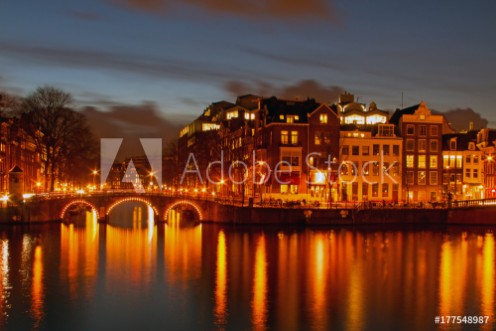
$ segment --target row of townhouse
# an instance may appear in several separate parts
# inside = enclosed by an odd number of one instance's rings
[[[494,195],[494,131],[488,130],[454,133],[443,115],[433,114],[424,103],[395,111],[392,116],[386,111],[378,109],[373,101],[369,106],[356,102],[353,94],[343,93],[335,104],[319,103],[312,99],[302,100],[282,100],[275,97],[264,98],[253,95],[240,96],[234,103],[223,101],[212,104],[194,121],[182,129],[178,142],[178,185],[241,199],[248,197],[267,199],[315,200],[325,202],[348,201],[414,202],[421,201],[443,201],[450,195],[456,199],[479,199]]]
[[[33,141],[26,133],[19,124],[18,118],[0,118],[0,192],[4,194],[9,191],[9,176],[11,171],[15,169],[15,172],[22,173],[22,175],[14,180],[21,180],[22,190],[28,192],[36,192],[42,190],[44,183],[42,173],[42,168],[40,156]]]

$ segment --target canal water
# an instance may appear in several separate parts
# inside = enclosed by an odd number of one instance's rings
[[[9,330],[336,330],[491,330],[495,328],[495,237],[491,228],[398,229],[341,227],[333,228],[307,228],[243,227],[183,224],[177,214],[171,216],[169,224],[152,225],[146,206],[130,205],[116,208],[108,225],[98,224],[90,212],[71,224],[34,225],[27,227],[6,227],[0,229],[0,330]],[[487,323],[458,325],[435,324],[435,316],[488,316]]]

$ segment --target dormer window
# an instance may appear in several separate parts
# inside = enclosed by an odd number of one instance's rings
[[[468,147],[470,151],[471,150],[475,150],[475,143],[474,142],[470,142]]]
[[[450,140],[450,150],[456,150],[457,148],[457,143],[455,138],[454,138]]]
[[[299,121],[299,116],[297,115],[287,115],[286,122],[289,123],[294,123],[295,121]]]

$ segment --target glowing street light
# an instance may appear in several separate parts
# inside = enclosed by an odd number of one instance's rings
[[[96,187],[96,177],[98,174],[98,170],[94,169],[92,172],[93,178],[93,187]]]

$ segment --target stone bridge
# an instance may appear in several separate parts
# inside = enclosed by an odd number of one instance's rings
[[[214,205],[218,205],[215,201],[196,197],[184,196],[177,196],[165,195],[161,193],[143,193],[143,194],[132,192],[114,192],[110,193],[81,194],[67,195],[49,195],[41,197],[34,197],[23,202],[20,209],[20,217],[24,221],[30,222],[63,220],[71,208],[77,206],[82,206],[91,209],[96,215],[99,222],[107,222],[111,211],[116,207],[124,203],[133,201],[142,203],[152,208],[154,213],[156,222],[166,221],[170,210],[188,211],[192,212],[196,220],[201,221],[211,219],[210,211]]]

